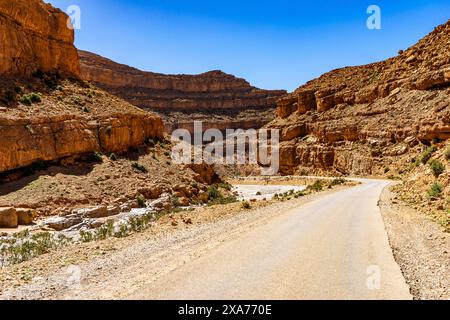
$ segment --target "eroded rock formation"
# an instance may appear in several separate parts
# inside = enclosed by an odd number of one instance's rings
[[[254,128],[258,128],[274,119],[273,112],[275,108],[277,99],[287,92],[282,90],[264,90],[253,87],[246,81],[220,71],[213,71],[198,75],[168,75],[149,72],[144,72],[128,66],[116,63],[110,60],[88,52],[80,51],[81,71],[83,78],[141,108],[158,112],[164,116],[168,129],[180,127],[188,127],[193,120],[207,120],[210,126],[222,128],[235,128],[244,122]]]
[[[344,174],[380,174],[388,172],[394,167],[400,167],[408,161],[408,154],[420,152],[424,145],[450,138],[450,21],[435,30],[406,51],[400,51],[398,56],[381,62],[363,66],[344,68],[332,71],[310,82],[278,101],[277,119],[268,126],[280,129],[282,134],[281,160],[282,172],[289,173],[316,170],[340,172]]]
[[[28,76],[39,70],[45,72],[58,72],[64,74],[79,75],[79,64],[77,51],[73,44],[74,40],[74,31],[67,27],[67,15],[61,11],[42,1],[32,0],[0,0],[0,74],[10,74]]]
[[[76,79],[67,80],[65,76],[79,76],[79,63],[77,51],[73,44],[74,36],[73,30],[67,26],[67,15],[40,0],[0,0],[0,172],[24,167],[40,161],[57,161],[62,159],[96,151],[120,153],[141,145],[149,138],[162,137],[164,130],[162,119],[156,115],[139,109],[105,92]]]
[[[160,118],[150,114],[122,113],[119,114],[91,119],[77,115],[58,115],[49,117],[39,116],[27,119],[0,118],[0,136],[2,137],[0,147],[0,172],[27,166],[39,161],[51,161],[88,153],[92,151],[122,153],[128,151],[129,147],[143,145],[148,137],[163,137],[163,124]]]

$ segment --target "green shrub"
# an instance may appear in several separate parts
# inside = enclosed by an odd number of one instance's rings
[[[434,146],[432,146],[428,148],[416,159],[416,165],[421,164],[419,163],[425,164],[430,160],[432,156],[437,150],[438,149]]]
[[[25,95],[21,97],[19,101],[21,101],[19,102],[25,105],[31,106],[32,105],[32,101],[30,96],[29,95]]]
[[[450,162],[450,147],[448,148],[447,148],[444,154],[447,161],[448,159]]]
[[[146,200],[143,195],[139,194],[136,196],[136,200],[139,207],[142,208],[146,207]]]
[[[193,182],[189,185],[191,185],[191,187],[198,189],[198,183],[197,182]]]
[[[38,103],[42,101],[40,94],[36,93],[31,93],[29,96],[33,104],[34,103]]]
[[[241,208],[248,210],[252,208],[251,203],[247,201],[243,201],[241,206],[243,207]]]
[[[115,161],[119,160],[118,159],[117,155],[115,153],[111,153],[109,157],[111,159],[109,160]]]
[[[439,160],[433,159],[429,164],[434,176],[437,178],[445,171],[445,167]]]
[[[92,242],[94,240],[94,236],[91,232],[87,231],[80,230],[80,240],[84,243]]]
[[[342,178],[338,178],[333,180],[332,180],[329,185],[330,186],[332,187],[344,184],[346,183],[346,180]]]
[[[231,184],[227,183],[222,183],[218,185],[220,186],[219,187],[225,190],[230,191],[231,191],[232,187]]]
[[[100,152],[96,152],[89,154],[88,159],[89,162],[102,163],[103,161],[103,154]]]
[[[439,197],[443,190],[443,186],[440,183],[436,182],[431,187],[429,191],[428,189],[428,194],[431,198],[435,198]]]
[[[180,206],[180,202],[178,197],[176,196],[172,196],[171,201],[171,202],[174,207],[178,207]]]
[[[132,167],[135,169],[144,173],[148,173],[148,169],[143,165],[137,162],[133,162],[135,163],[132,163]]]
[[[214,200],[222,196],[220,192],[216,185],[213,185],[208,188],[208,196],[209,200]]]
[[[313,183],[315,184],[310,185],[309,188],[314,191],[318,192],[323,190],[323,185],[321,181],[319,180],[317,180],[317,181]]]

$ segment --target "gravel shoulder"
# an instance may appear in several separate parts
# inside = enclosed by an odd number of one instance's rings
[[[381,210],[389,238],[390,244],[397,262],[398,263],[415,299],[420,300],[450,300],[450,234],[444,232],[442,228],[430,218],[417,211],[408,206],[398,198],[391,188],[386,188],[383,192],[380,201]]]

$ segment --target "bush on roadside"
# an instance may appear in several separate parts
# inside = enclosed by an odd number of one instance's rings
[[[319,180],[318,180],[313,183],[315,184],[310,185],[309,188],[314,191],[318,192],[323,190],[323,185],[321,181]]]
[[[247,201],[243,201],[245,202],[242,202],[242,208],[248,210],[252,208],[251,203]]]
[[[208,199],[210,200],[214,200],[222,196],[219,190],[216,185],[213,185],[208,188]]]

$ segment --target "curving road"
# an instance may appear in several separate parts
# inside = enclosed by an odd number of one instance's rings
[[[363,180],[363,184],[353,188],[326,195],[304,205],[276,216],[265,223],[216,248],[197,259],[189,262],[156,280],[141,287],[126,297],[130,299],[412,299],[409,289],[393,256],[379,209],[377,205],[381,192],[390,182],[373,180]]]

